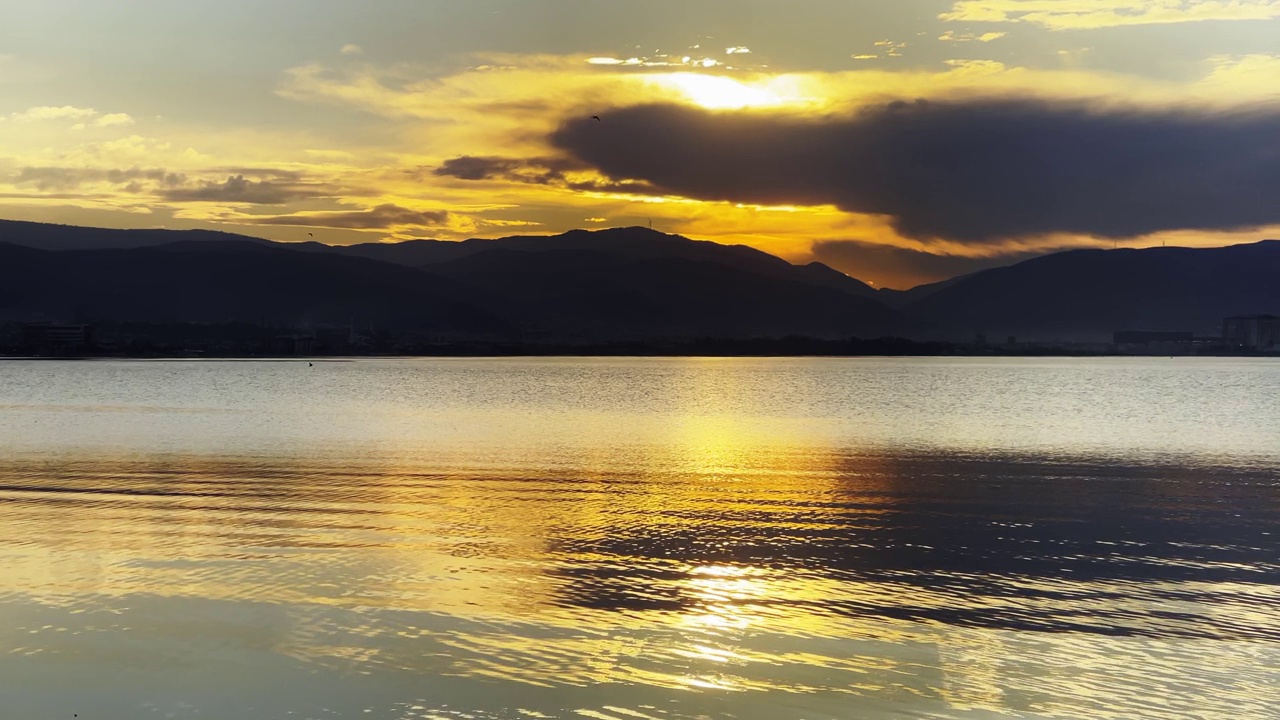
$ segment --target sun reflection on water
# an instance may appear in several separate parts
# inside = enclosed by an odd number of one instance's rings
[[[1280,702],[1280,547],[1273,530],[1280,513],[1273,470],[1113,462],[1090,456],[874,448],[844,441],[818,418],[793,416],[777,388],[756,389],[746,401],[727,361],[691,361],[666,413],[620,426],[616,414],[547,408],[531,431],[527,406],[496,420],[476,411],[402,410],[380,416],[377,442],[253,453],[149,451],[10,452],[0,457],[0,644],[0,675],[13,687],[48,687],[44,674],[95,689],[141,667],[181,694],[155,707],[201,707],[196,695],[222,686],[288,688],[277,716],[304,704],[377,717],[511,717],[510,707],[527,708],[525,716],[774,718],[864,716],[1157,718],[1262,717]],[[484,427],[444,431],[459,417]],[[343,707],[338,688],[364,704]],[[733,403],[750,403],[750,423]],[[137,718],[122,709],[109,720]]]

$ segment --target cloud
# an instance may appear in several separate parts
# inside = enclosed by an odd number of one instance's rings
[[[1001,23],[1018,22],[1035,24],[1054,30],[1089,29],[1123,26],[1212,21],[1268,20],[1280,18],[1280,0],[957,0],[949,11],[938,16],[944,21]]]
[[[224,173],[231,175],[242,175],[254,177],[263,180],[269,180],[284,183],[303,183],[308,177],[298,171],[278,168],[257,166],[228,166],[210,169],[209,172]]]
[[[633,56],[625,58],[606,56],[591,57],[586,59],[587,65],[600,66],[613,66],[632,69],[640,68],[663,69],[679,68],[684,69],[710,69],[714,68],[733,69],[741,69],[742,62],[737,65],[729,65],[725,62],[714,58],[698,55],[681,55],[677,56],[662,54],[651,56]],[[741,55],[752,54],[748,48],[727,48],[725,55],[737,55],[741,60]]]
[[[732,67],[714,58],[698,56],[611,57],[582,55],[544,55],[476,54],[465,58],[475,64],[445,70],[421,68],[406,65],[380,66],[365,63],[354,67],[312,64],[286,69],[276,95],[293,101],[342,105],[396,120],[409,119],[440,123],[435,136],[456,147],[456,137],[481,139],[491,148],[499,131],[516,144],[534,127],[546,123],[550,128],[568,108],[591,115],[612,96],[654,101],[672,94],[672,80],[700,76],[709,79],[724,79],[725,74],[758,79],[767,77],[746,68],[752,54],[734,52]]]
[[[261,204],[273,204],[298,199],[332,196],[335,190],[327,186],[307,181],[303,174],[291,170],[255,167],[208,168],[203,173],[229,173],[225,181],[191,179],[186,173],[157,168],[134,167],[126,168],[27,166],[20,169],[9,178],[14,185],[33,187],[42,191],[66,191],[92,185],[109,184],[119,186],[127,193],[136,194],[149,192],[171,201],[243,202]],[[246,179],[246,175],[257,179]]]
[[[980,34],[964,33],[959,34],[954,31],[949,30],[940,35],[938,40],[946,42],[965,42],[976,41],[986,43],[1005,37],[1008,34],[1004,32],[989,32]]]
[[[246,220],[249,224],[336,228],[357,230],[376,229],[388,229],[398,227],[438,227],[446,224],[452,215],[447,211],[423,211],[413,210],[393,204],[383,204],[364,210],[303,213]]]
[[[893,245],[856,240],[816,241],[811,252],[811,259],[824,263],[856,278],[873,283],[877,287],[904,289],[920,284],[940,281],[994,267],[1008,265],[1049,252],[1057,248],[1030,250],[1016,250],[1012,252],[986,256],[947,255]]]
[[[93,124],[98,127],[104,127],[128,125],[133,125],[135,122],[131,116],[125,113],[111,113],[102,116],[96,119]]]
[[[134,119],[126,113],[117,113],[101,114],[96,109],[66,106],[36,106],[20,112],[11,113],[7,116],[0,116],[0,122],[10,121],[16,124],[27,124],[57,121],[71,121],[73,129],[82,130],[90,126],[101,128],[134,124]]]
[[[125,169],[79,168],[39,166],[22,167],[17,174],[13,176],[12,181],[17,186],[32,186],[43,192],[73,190],[83,186],[103,182],[118,185],[127,185],[145,180],[164,188],[177,188],[186,182],[186,176],[181,173],[167,171],[161,168],[131,168]]]
[[[647,183],[626,180],[614,181],[580,173],[591,168],[587,165],[573,158],[514,158],[494,156],[462,156],[446,160],[441,166],[434,169],[431,174],[440,177],[450,177],[470,181],[482,181],[493,180],[555,187],[584,192],[599,192],[649,195],[660,194]],[[571,177],[568,173],[578,171],[578,176]]]
[[[13,200],[38,200],[42,201],[53,200],[98,200],[111,198],[112,196],[104,194],[93,194],[60,192],[50,193],[44,192],[38,193],[15,193],[5,192],[0,194],[0,199]]]
[[[56,120],[66,120],[83,121],[88,120],[98,115],[96,110],[89,108],[81,108],[69,106],[43,106],[33,107],[21,112],[15,112],[9,115],[10,120],[17,123],[26,123]]]
[[[191,188],[176,188],[165,190],[160,194],[163,199],[173,202],[201,202],[244,203],[270,205],[283,204],[295,200],[324,196],[323,192],[313,187],[301,187],[295,184],[277,182],[270,180],[249,180],[242,174],[229,176],[223,183],[208,181]]]
[[[752,112],[725,113],[671,105],[647,105],[612,110],[607,130],[593,121],[569,120],[549,137],[553,146],[615,181],[636,180],[651,184],[657,192],[704,200],[768,205],[835,206],[847,212],[886,216],[905,237],[980,242],[1068,233],[1099,237],[1132,237],[1165,230],[1249,228],[1280,221],[1280,110],[1205,111],[1092,105],[1081,102],[1016,99],[971,99],[936,102],[895,102],[874,106],[853,114],[821,116]]]
[[[359,45],[351,44],[344,44],[340,50],[341,54],[346,55],[360,55],[363,53],[363,49]]]
[[[550,158],[512,158],[492,156],[462,156],[447,160],[439,167],[434,169],[432,174],[441,177],[451,177],[472,181],[499,179],[536,184],[550,184],[565,180],[564,172],[585,169],[585,165],[570,159]]]

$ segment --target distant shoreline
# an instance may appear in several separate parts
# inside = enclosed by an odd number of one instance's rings
[[[607,358],[778,358],[819,358],[840,359],[871,358],[1028,358],[1235,358],[1280,359],[1278,353],[1205,353],[1187,354],[1096,352],[1047,349],[1041,352],[1007,352],[894,353],[886,352],[845,353],[795,352],[648,352],[622,351],[534,352],[528,351],[359,354],[319,355],[230,354],[226,355],[198,354],[117,354],[46,356],[0,355],[0,362],[32,361],[49,362],[128,360],[149,361],[292,362],[352,362],[360,360],[401,359]]]
[[[1179,342],[1115,343],[1100,341],[1032,341],[999,343],[909,339],[900,337],[826,339],[800,336],[758,338],[677,337],[622,340],[574,340],[497,338],[426,339],[385,335],[354,344],[343,338],[288,336],[217,338],[183,336],[176,333],[169,336],[159,334],[93,338],[83,344],[53,343],[42,345],[14,343],[0,346],[0,357],[39,359],[214,359],[269,360],[345,358],[405,358],[616,357],[851,357],[1267,357],[1267,353],[1233,349],[1207,339]]]

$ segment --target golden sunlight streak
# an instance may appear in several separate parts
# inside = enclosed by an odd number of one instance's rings
[[[716,110],[739,110],[751,108],[771,108],[806,104],[814,102],[814,98],[806,98],[799,94],[798,84],[788,77],[777,77],[761,82],[743,82],[726,76],[686,72],[653,76],[647,79],[651,84],[680,93],[688,102],[704,108]]]

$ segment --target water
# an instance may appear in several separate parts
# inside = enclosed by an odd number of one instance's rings
[[[7,720],[181,718],[531,718],[787,720],[797,718],[1275,718],[1280,693],[1280,362],[1181,358],[1122,360],[553,359],[306,362],[2,362],[0,368],[0,713]]]

